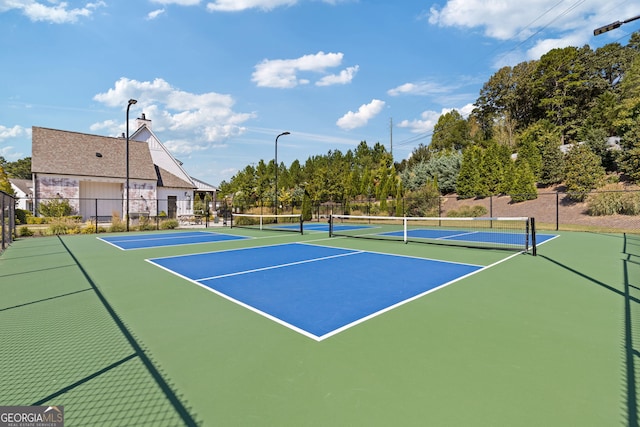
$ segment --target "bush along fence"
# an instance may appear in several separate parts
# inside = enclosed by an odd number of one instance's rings
[[[514,202],[514,195],[501,195],[479,196],[462,199],[454,195],[446,196],[434,195],[415,198],[407,197],[396,199],[377,200],[372,198],[357,198],[338,201],[291,200],[286,204],[279,204],[277,212],[281,214],[294,213],[302,213],[305,221],[321,221],[328,218],[330,214],[351,214],[418,217],[534,217],[539,229],[562,231],[583,231],[640,233],[640,190],[600,190],[582,194],[574,194],[564,191],[549,191],[515,197],[519,202]],[[223,202],[224,212],[270,214],[275,212],[273,200],[266,199],[250,204]]]
[[[209,221],[217,221],[215,214],[207,209],[205,203],[199,201],[167,199],[145,199],[131,200],[127,210],[127,203],[122,199],[70,198],[57,197],[50,199],[38,199],[32,210],[16,209],[15,216],[18,225],[17,234],[24,237],[36,234],[46,235],[57,234],[85,234],[107,232],[134,231],[170,229],[188,225],[209,225]]]
[[[0,249],[0,253],[3,252],[5,248],[11,244],[15,235],[16,221],[16,201],[14,197],[4,192],[0,191],[0,209],[2,213],[1,224]]]

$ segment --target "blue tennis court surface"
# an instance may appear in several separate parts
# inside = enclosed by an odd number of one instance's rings
[[[152,259],[148,261],[307,336],[319,341],[383,312],[419,297],[480,270],[482,266],[321,246],[299,243],[288,244]]]
[[[325,222],[303,222],[303,231],[314,231],[329,232],[329,223]],[[364,225],[334,225],[334,230],[354,230],[372,228],[372,226]],[[300,226],[296,225],[283,225],[276,227],[270,227],[272,228],[276,228],[292,230],[298,230]]]
[[[247,239],[248,237],[225,234],[221,233],[197,231],[191,231],[187,232],[159,233],[137,234],[131,234],[109,237],[101,237],[100,239],[122,250],[140,249],[181,245],[213,242],[233,240]]]
[[[448,240],[464,242],[487,243],[497,242],[507,244],[511,244],[518,247],[523,247],[527,238],[532,239],[525,233],[506,233],[494,232],[472,231],[464,231],[456,230],[419,228],[415,229],[407,230],[407,236],[411,238],[443,240]],[[536,234],[536,244],[540,244],[546,241],[557,237],[556,235],[542,234]],[[403,237],[404,231],[392,231],[378,234],[381,236],[386,236]]]

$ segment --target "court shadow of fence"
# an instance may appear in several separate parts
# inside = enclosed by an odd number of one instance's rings
[[[622,423],[629,427],[639,427],[637,370],[640,366],[638,359],[640,354],[640,236],[635,235],[621,234],[613,237],[620,237],[623,245],[622,271],[624,279],[623,288],[619,289],[575,269],[543,254],[539,254],[540,257],[622,297],[624,302],[622,339],[623,365],[622,377],[624,382],[623,397],[626,416]]]
[[[0,403],[11,405],[60,405],[65,407],[65,420],[67,425],[198,425],[196,421],[142,346],[128,329],[61,238],[60,243],[85,278],[84,290],[40,298],[36,295],[30,300],[0,310],[0,320],[3,326],[0,330],[0,370],[3,374],[3,380],[0,384]]]

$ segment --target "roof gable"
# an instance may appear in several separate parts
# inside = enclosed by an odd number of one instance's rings
[[[100,136],[38,127],[32,127],[32,173],[42,173],[115,178],[126,178],[126,139]],[[129,140],[129,179],[156,180],[157,178],[148,145],[143,142]]]
[[[193,184],[182,179],[163,169],[156,165],[155,167],[157,175],[158,182],[158,186],[161,187],[181,188],[190,189],[195,189],[195,186]]]

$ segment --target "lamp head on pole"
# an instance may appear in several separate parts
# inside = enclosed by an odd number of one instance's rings
[[[135,99],[129,99],[128,104],[129,106],[137,103],[137,100]]]

